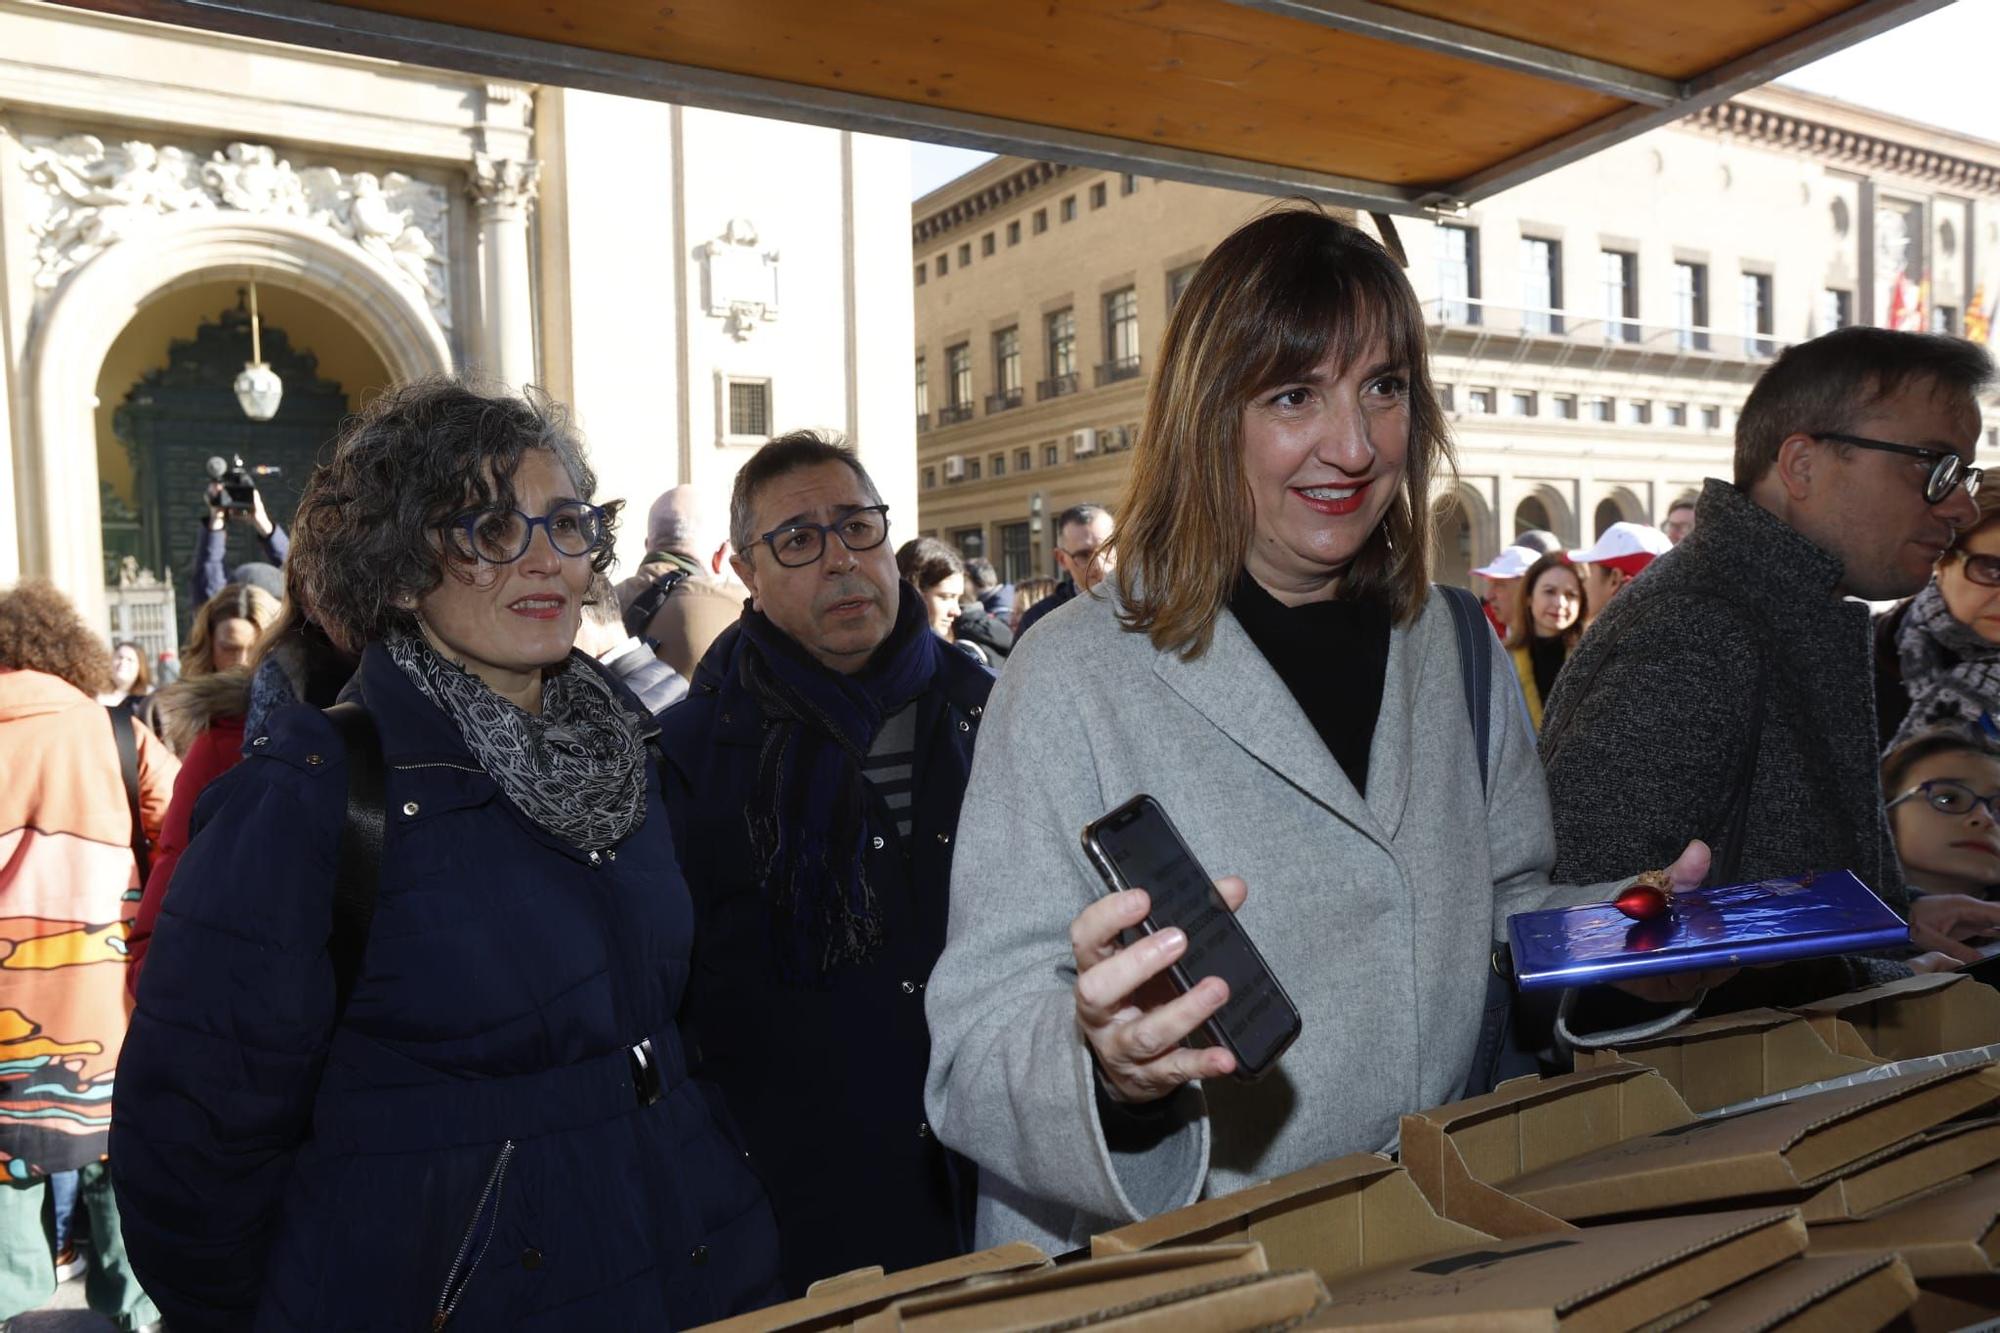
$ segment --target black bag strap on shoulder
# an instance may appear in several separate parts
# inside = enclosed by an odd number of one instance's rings
[[[119,758],[122,780],[132,825],[131,844],[142,889],[150,874],[150,849],[142,821],[138,760],[138,746],[134,720],[129,710],[121,707],[108,707],[107,712]]]
[[[1486,790],[1488,779],[1489,750],[1492,724],[1490,685],[1493,658],[1494,638],[1479,601],[1470,591],[1452,586],[1438,585],[1451,612],[1457,644],[1465,705],[1476,743],[1482,792]]]
[[[347,761],[346,809],[338,849],[329,950],[335,972],[335,1023],[344,1013],[361,969],[379,886],[386,820],[386,769],[379,734],[372,717],[363,704],[348,702],[324,710],[342,739]]]
[[[623,615],[623,626],[629,636],[643,639],[647,628],[676,588],[689,577],[685,570],[673,569],[656,577],[653,583],[636,596]]]

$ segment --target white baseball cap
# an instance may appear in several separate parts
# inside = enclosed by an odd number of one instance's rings
[[[1471,571],[1477,575],[1491,579],[1508,579],[1522,577],[1540,557],[1540,553],[1528,547],[1510,544],[1488,566]]]
[[[1609,563],[1625,569],[1626,573],[1637,573],[1627,565],[1645,566],[1650,560],[1673,549],[1671,542],[1661,530],[1650,525],[1621,521],[1611,525],[1590,548],[1568,553],[1573,563]]]

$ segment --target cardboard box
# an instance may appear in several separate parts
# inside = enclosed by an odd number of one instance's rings
[[[1325,1286],[1308,1270],[1270,1271],[1263,1249],[1255,1243],[1155,1250],[1101,1258],[996,1281],[975,1282],[904,1298],[855,1322],[855,1333],[1026,1333],[1087,1325],[1120,1333],[1225,1333],[1295,1323],[1324,1306]]]
[[[1943,1125],[1924,1134],[1917,1141],[1822,1187],[1799,1206],[1808,1224],[1866,1217],[2000,1162],[2000,1117]]]
[[[1961,973],[1941,973],[1907,978],[1800,1007],[1795,1011],[1808,1018],[1836,1053],[1884,1061],[1895,1061],[2000,1043],[2000,991]]]
[[[1796,1258],[1715,1295],[1698,1316],[1675,1326],[1676,1333],[1802,1333],[1808,1330],[1872,1330],[1884,1328],[1911,1309],[1919,1299],[1917,1285],[1907,1266],[1893,1253]]]
[[[958,1286],[974,1279],[1042,1270],[1051,1267],[1051,1261],[1040,1249],[1026,1242],[1018,1242],[887,1275],[879,1268],[864,1269],[816,1282],[804,1298],[704,1326],[698,1333],[819,1333],[823,1330],[850,1330],[859,1318],[906,1296]]]
[[[1831,1091],[1737,1115],[1691,1122],[1589,1151],[1504,1181],[1505,1192],[1543,1211],[1571,1221],[1714,1204],[1737,1199],[1794,1195],[1859,1169],[1878,1154],[1910,1142],[1928,1130],[2000,1099],[2000,1072],[1988,1065],[1922,1072]]]
[[[1140,1252],[1167,1246],[1231,1242],[1260,1244],[1274,1269],[1309,1268],[1330,1284],[1365,1268],[1491,1241],[1491,1236],[1439,1217],[1404,1170],[1380,1155],[1362,1154],[1339,1158],[1224,1197],[1206,1200],[1093,1238],[1093,1257]]]
[[[1925,1280],[1918,1283],[1918,1301],[1897,1326],[1897,1333],[1957,1333],[1971,1325],[1988,1323],[2000,1314],[2000,1276]]]
[[[2000,1267],[2000,1168],[1988,1168],[1945,1188],[1932,1191],[1863,1220],[1829,1223],[1810,1227],[1810,1249],[1813,1254],[1837,1254],[1886,1250],[1898,1252],[1920,1282],[1935,1278],[1993,1277]]]
[[[1770,1009],[1757,1009],[1700,1020],[1674,1029],[1659,1037],[1614,1048],[1576,1051],[1575,1067],[1582,1071],[1624,1061],[1657,1069],[1693,1111],[1705,1112],[1804,1085],[1865,1070],[1878,1061],[1834,1051],[1810,1021],[1801,1015]]]
[[[1722,1291],[1800,1254],[1807,1231],[1794,1209],[1697,1214],[1517,1238],[1380,1268],[1328,1287],[1328,1304],[1304,1327],[1474,1331],[1561,1330],[1565,1333],[1610,1333],[1657,1325]]]
[[[1656,1070],[1631,1064],[1616,1064],[1553,1078],[1513,1080],[1482,1096],[1401,1118],[1401,1160],[1438,1215],[1499,1237],[1516,1238],[1567,1229],[1569,1224],[1499,1188],[1502,1182],[1605,1146],[1691,1123],[1695,1116]]]

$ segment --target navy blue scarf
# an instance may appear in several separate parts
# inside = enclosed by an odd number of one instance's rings
[[[862,671],[850,676],[828,670],[754,608],[745,610],[735,668],[740,682],[761,707],[766,719],[751,802],[746,811],[754,871],[771,899],[774,941],[782,974],[795,982],[822,979],[840,965],[869,960],[882,944],[883,928],[877,897],[866,873],[867,809],[863,764],[885,719],[913,701],[931,683],[945,645],[930,629],[920,596],[904,582],[901,587],[895,627]]]

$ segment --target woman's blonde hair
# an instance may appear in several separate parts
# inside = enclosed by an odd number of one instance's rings
[[[215,628],[220,622],[231,619],[245,619],[261,632],[273,624],[279,618],[280,602],[262,589],[248,584],[229,584],[217,592],[197,611],[181,656],[182,677],[187,678],[204,676],[215,672],[214,641]]]
[[[1287,206],[1246,224],[1220,243],[1195,273],[1168,322],[1132,467],[1132,481],[1112,539],[1124,626],[1147,634],[1156,648],[1192,659],[1204,653],[1244,563],[1253,531],[1252,504],[1242,462],[1241,431],[1244,409],[1260,391],[1303,377],[1330,356],[1343,371],[1379,344],[1408,381],[1410,434],[1401,489],[1379,526],[1341,576],[1340,597],[1385,602],[1395,623],[1407,625],[1419,615],[1428,593],[1433,536],[1429,502],[1435,483],[1455,470],[1447,428],[1430,379],[1425,321],[1404,273],[1374,239],[1310,206]]]

